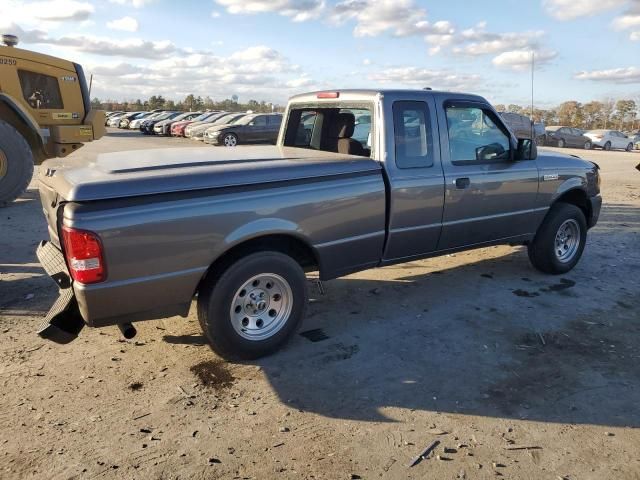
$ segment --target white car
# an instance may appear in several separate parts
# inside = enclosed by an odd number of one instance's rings
[[[153,113],[153,112],[141,118],[138,118],[130,122],[128,128],[133,130],[137,130],[140,128],[140,124],[144,121],[152,119],[159,115],[159,114],[163,112],[157,112]]]
[[[633,150],[633,140],[628,137],[621,132],[614,130],[608,130],[600,129],[598,130],[592,130],[585,133],[584,135],[591,139],[593,146],[602,148],[607,151],[613,149],[622,149],[628,151]]]

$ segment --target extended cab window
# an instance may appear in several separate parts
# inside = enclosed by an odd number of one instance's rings
[[[64,109],[57,78],[52,76],[22,70],[18,70],[18,75],[24,99],[28,102],[31,107],[35,109]]]
[[[497,120],[491,111],[476,107],[451,105],[446,106],[446,112],[451,162],[456,163],[480,162],[478,163],[501,161],[509,159],[510,141],[509,136],[497,124]]]
[[[371,110],[365,107],[344,105],[338,106],[323,105],[315,107],[303,107],[290,109],[286,125],[284,145],[367,157],[371,156],[372,134],[372,117]]]
[[[395,151],[396,165],[400,168],[408,168],[429,167],[433,165],[432,150],[432,134],[426,102],[412,101],[398,101],[393,103]]]

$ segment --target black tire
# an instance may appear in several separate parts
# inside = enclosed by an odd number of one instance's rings
[[[22,194],[23,194],[32,179],[34,167],[33,154],[29,145],[23,136],[12,126],[6,122],[0,120],[0,158],[0,201],[0,207],[4,207],[8,205]]]
[[[221,145],[228,147],[233,147],[237,146],[239,142],[238,140],[238,136],[234,133],[228,133],[223,136]]]
[[[558,147],[560,148],[564,148],[566,144],[566,143],[564,139],[559,139],[558,142]]]
[[[585,143],[583,147],[586,150],[591,150],[592,148],[592,143],[589,141],[585,142]]]
[[[629,143],[626,148],[625,150],[628,152],[631,152],[633,149],[633,144],[631,143]]]
[[[611,142],[607,141],[604,146],[603,149],[606,151],[610,151],[611,149]]]
[[[225,359],[255,359],[272,353],[281,347],[294,333],[302,320],[308,301],[307,281],[304,272],[298,263],[290,257],[282,253],[273,251],[264,251],[254,253],[235,261],[220,273],[212,272],[204,279],[198,294],[197,311],[199,322],[213,350]],[[231,307],[237,292],[248,281],[257,275],[274,274],[279,276],[287,282],[292,294],[292,303],[290,313],[280,328],[266,339],[246,339],[237,332],[232,323]]]
[[[584,213],[575,205],[559,202],[552,206],[536,234],[534,239],[528,246],[528,255],[533,266],[540,271],[549,274],[563,274],[573,269],[580,259],[583,252],[586,241],[587,224]],[[570,220],[574,220],[579,228],[579,243],[573,256],[567,261],[561,261],[556,254],[556,236],[561,226]]]

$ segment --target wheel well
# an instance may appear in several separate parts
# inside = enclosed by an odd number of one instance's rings
[[[592,217],[591,205],[588,199],[586,192],[580,189],[573,189],[566,192],[559,197],[554,203],[561,202],[571,204],[576,206],[582,210],[588,223]]]
[[[0,100],[0,118],[15,128],[25,139],[31,148],[35,163],[41,163],[46,157],[40,135],[31,126],[27,124],[21,116],[17,114],[15,110],[6,102]]]
[[[251,239],[236,245],[227,251],[213,262],[208,269],[203,279],[223,271],[229,266],[237,260],[247,255],[266,250],[279,252],[287,255],[291,257],[302,267],[305,272],[312,271],[320,269],[320,264],[316,253],[313,248],[302,240],[294,236],[285,234],[277,234],[273,235],[268,235]],[[202,280],[195,291],[199,290]]]

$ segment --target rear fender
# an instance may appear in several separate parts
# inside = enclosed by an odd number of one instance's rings
[[[287,234],[295,236],[304,241],[306,241],[301,231],[299,226],[295,223],[288,220],[277,218],[261,218],[243,225],[235,230],[225,237],[224,241],[225,249],[231,248],[240,243],[262,236],[278,234]]]

